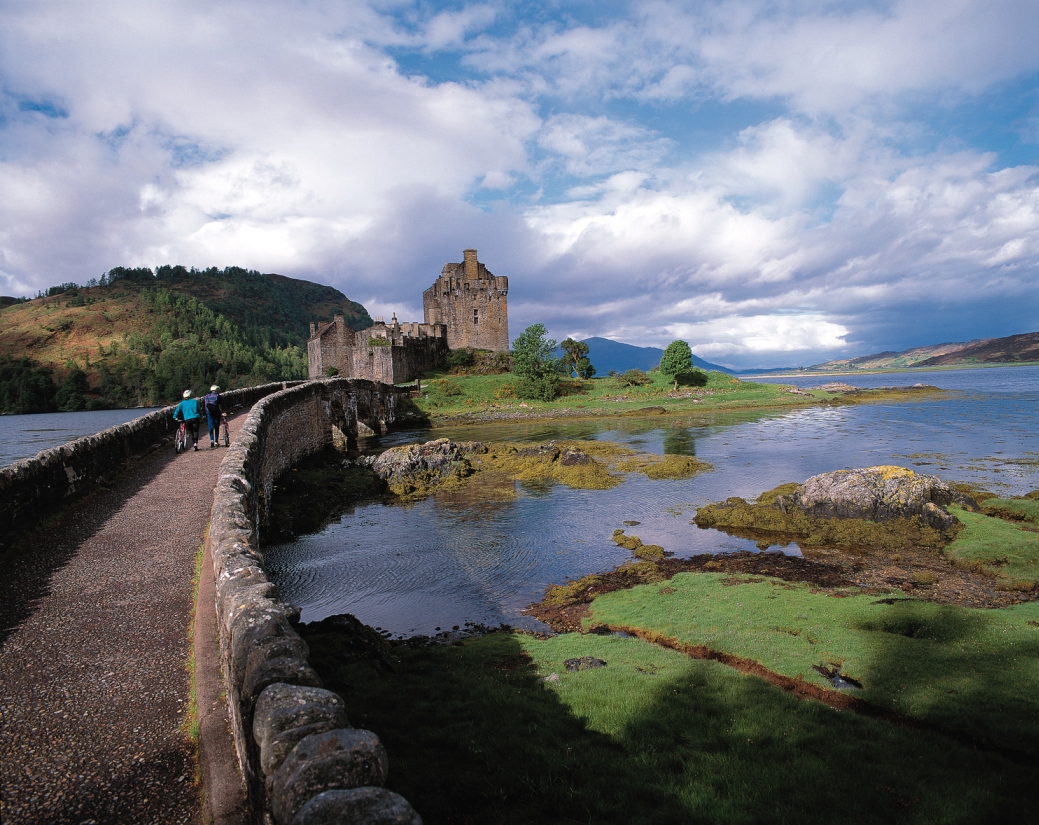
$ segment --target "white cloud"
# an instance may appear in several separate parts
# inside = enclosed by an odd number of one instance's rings
[[[733,0],[702,4],[645,2],[587,25],[545,3],[532,13],[502,4],[367,3],[362,0],[199,4],[102,0],[96,3],[19,4],[4,10],[0,40],[0,285],[17,295],[68,280],[84,281],[115,265],[238,265],[330,282],[383,315],[419,312],[419,296],[446,261],[475,245],[492,271],[510,276],[513,332],[541,320],[559,337],[576,330],[652,345],[687,335],[697,352],[746,364],[896,344],[1039,329],[1039,169],[1009,163],[971,134],[1029,135],[1035,120],[991,121],[948,141],[920,139],[946,127],[915,120],[914,103],[939,99],[947,112],[1039,70],[1033,5],[1009,0],[807,4]]]
[[[668,325],[667,330],[672,337],[695,342],[694,348],[700,357],[730,357],[734,355],[767,355],[836,350],[842,347],[848,331],[844,326],[832,322],[819,315],[790,316],[786,315],[757,315],[714,318],[705,322],[689,324],[677,323]]]
[[[538,145],[561,160],[567,173],[576,176],[590,176],[652,168],[660,163],[671,149],[672,141],[661,137],[642,127],[618,122],[602,116],[593,117],[568,113],[551,116],[544,124],[538,138]]]

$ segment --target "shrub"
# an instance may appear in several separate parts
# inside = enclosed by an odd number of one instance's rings
[[[647,374],[643,371],[638,369],[631,369],[622,374],[619,378],[622,386],[634,387],[639,386],[645,386],[650,384],[651,380]]]
[[[530,377],[525,376],[520,378],[516,386],[517,397],[524,399],[543,401],[552,401],[556,396],[558,391],[557,386],[557,379],[553,374],[548,376]]]
[[[494,393],[495,399],[517,398],[517,390],[515,385],[511,383],[504,383],[497,388]]]
[[[511,355],[507,352],[495,352],[491,358],[491,367],[492,371],[500,374],[510,372],[512,368]]]
[[[333,366],[331,366],[326,368],[325,373],[326,377],[330,378],[335,377],[339,375],[339,369]]]
[[[445,359],[445,363],[448,368],[452,370],[466,369],[473,365],[475,360],[472,348],[461,348],[463,349],[454,350],[449,353]]]
[[[676,386],[697,387],[703,387],[707,385],[708,381],[708,374],[702,370],[693,368],[681,371],[674,376]]]
[[[448,397],[456,397],[463,394],[462,387],[455,381],[448,379],[437,379],[430,382],[430,387],[443,396]]]

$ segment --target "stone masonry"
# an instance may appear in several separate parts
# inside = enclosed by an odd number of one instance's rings
[[[332,368],[340,378],[356,378],[392,384],[410,381],[422,372],[439,366],[449,350],[472,348],[508,353],[510,347],[507,312],[508,277],[492,275],[477,258],[477,250],[469,249],[463,252],[463,262],[445,264],[440,277],[423,294],[424,323],[399,323],[394,315],[389,325],[379,318],[371,328],[355,332],[348,327],[343,316],[337,315],[330,324],[311,324],[308,346],[309,378],[324,379]]]
[[[344,316],[336,315],[331,323],[322,325],[312,324],[308,347],[309,378],[314,379],[326,378],[329,367],[337,370],[337,376],[343,378],[355,378],[391,384],[409,381],[424,371],[438,366],[447,352],[447,332],[440,324],[399,323],[394,315],[389,325],[379,318],[371,328],[355,332],[346,325]]]
[[[477,251],[469,248],[463,252],[463,262],[445,264],[440,277],[423,294],[424,319],[427,324],[444,324],[447,329],[447,345],[452,350],[468,347],[508,353],[510,347],[507,312],[508,277],[494,276],[477,258]]]
[[[309,649],[294,627],[300,610],[284,602],[266,575],[261,539],[271,494],[277,478],[302,458],[331,444],[336,431],[354,436],[363,423],[369,431],[383,432],[394,421],[399,390],[368,382],[336,379],[312,382],[270,395],[255,404],[223,461],[213,500],[207,548],[213,563],[218,631],[232,733],[249,798],[263,825],[327,825],[334,822],[373,825],[421,825],[421,820],[404,798],[383,788],[388,768],[386,752],[375,733],[350,726],[341,697],[325,689],[308,661]]]

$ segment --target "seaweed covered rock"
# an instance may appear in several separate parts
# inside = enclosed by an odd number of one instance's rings
[[[919,517],[929,526],[943,532],[958,522],[943,506],[955,502],[976,510],[974,502],[945,483],[935,476],[918,474],[908,469],[895,466],[877,466],[868,468],[833,471],[809,478],[789,495],[776,497],[775,504],[784,512],[792,505],[814,518],[863,519],[876,522],[885,522],[901,518]]]
[[[638,536],[626,536],[623,529],[618,529],[613,532],[613,541],[618,545],[631,551],[636,558],[652,561],[659,561],[671,554],[667,553],[660,545],[644,545]]]
[[[430,488],[451,478],[464,478],[472,474],[474,470],[469,460],[470,456],[486,453],[488,448],[480,442],[454,442],[444,438],[420,444],[397,447],[387,450],[371,461],[371,470],[386,482],[391,491],[401,496],[424,492]]]
[[[955,501],[966,509],[978,510],[972,499],[933,476],[921,476],[905,468],[881,466],[854,470],[843,470],[812,477],[802,484],[788,483],[761,494],[753,505],[738,497],[699,508],[694,521],[700,528],[715,528],[758,541],[762,548],[773,542],[785,544],[795,540],[802,548],[815,547],[872,548],[876,550],[898,551],[911,547],[943,548],[954,538],[962,525],[944,506]]]

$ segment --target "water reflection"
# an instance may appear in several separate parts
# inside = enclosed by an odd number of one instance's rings
[[[610,491],[581,491],[555,485],[521,485],[500,477],[466,491],[403,506],[377,502],[356,505],[320,533],[269,549],[267,558],[272,575],[286,599],[302,606],[305,622],[349,611],[368,623],[402,634],[426,633],[468,621],[536,627],[519,612],[543,593],[545,586],[611,568],[631,558],[611,541],[612,532],[626,521],[641,522],[627,532],[681,555],[756,550],[755,543],[689,524],[698,506],[734,495],[749,499],[782,483],[841,468],[893,463],[940,475],[946,480],[970,482],[1004,494],[1020,494],[1039,487],[1039,437],[1035,426],[1036,392],[980,394],[969,403],[953,398],[906,404],[806,408],[784,413],[757,412],[634,419],[524,422],[398,433],[367,446],[370,450],[437,437],[466,440],[535,442],[566,438],[592,438],[625,443],[645,453],[695,455],[715,470],[684,481],[653,481],[635,474]]]
[[[677,427],[672,429],[665,430],[662,443],[663,453],[667,455],[696,456],[696,444],[694,432],[691,428]]]

